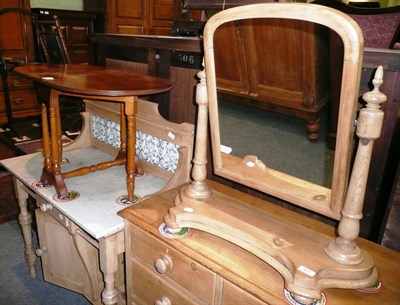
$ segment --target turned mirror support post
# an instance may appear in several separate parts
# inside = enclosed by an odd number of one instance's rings
[[[198,199],[211,197],[212,191],[208,186],[205,181],[207,174],[207,149],[208,145],[207,141],[208,119],[208,102],[205,71],[203,70],[196,75],[200,78],[196,88],[196,102],[198,105],[198,112],[196,136],[196,140],[193,163],[192,174],[192,183],[186,187],[184,192],[189,197]],[[179,205],[179,202],[175,203]]]
[[[374,89],[364,94],[363,98],[366,103],[366,107],[360,110],[356,133],[360,140],[359,141],[357,152],[347,194],[343,208],[341,212],[342,216],[339,224],[338,231],[339,236],[325,247],[325,253],[333,260],[342,264],[353,265],[361,263],[364,258],[363,252],[358,247],[355,242],[360,230],[360,220],[362,217],[363,204],[370,162],[374,140],[379,138],[383,122],[383,113],[380,109],[380,104],[386,101],[386,96],[378,90],[383,82],[383,68],[379,66],[373,80]]]

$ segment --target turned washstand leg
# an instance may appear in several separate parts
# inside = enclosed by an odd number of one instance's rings
[[[35,265],[36,257],[32,242],[32,226],[31,228],[32,220],[32,216],[28,209],[28,193],[22,188],[23,184],[17,179],[14,177],[14,184],[16,196],[17,197],[20,209],[20,213],[18,217],[19,224],[20,224],[23,236],[24,242],[24,249],[25,259],[28,265],[29,269],[29,273],[32,278],[36,276],[36,272]]]
[[[102,298],[102,303],[106,305],[113,305],[117,304],[119,296],[118,290],[115,287],[115,275],[118,269],[118,233],[113,235],[106,238],[101,238],[99,241],[99,245],[100,267],[104,277],[104,282],[105,286],[101,294]]]

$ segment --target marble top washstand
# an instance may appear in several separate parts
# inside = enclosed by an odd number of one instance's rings
[[[43,158],[42,153],[36,153],[8,159],[1,160],[0,163],[16,177],[34,192],[42,197],[54,207],[96,239],[106,237],[124,229],[124,221],[116,213],[127,206],[117,202],[118,197],[126,194],[126,180],[125,165],[110,168],[106,171],[99,171],[86,175],[65,179],[69,189],[79,193],[79,197],[73,200],[67,201],[60,201],[55,198],[56,193],[54,187],[38,187],[34,184],[39,180],[43,166]],[[93,147],[86,147],[63,152],[63,158],[67,160],[62,166],[65,171],[72,170],[86,164],[93,164],[94,161],[99,162],[110,160],[111,155]],[[166,181],[148,172],[147,174],[141,177],[136,177],[135,191],[135,195],[142,197],[158,191],[166,184]]]

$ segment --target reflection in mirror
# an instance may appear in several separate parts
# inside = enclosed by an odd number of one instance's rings
[[[218,100],[221,143],[232,155],[243,158],[247,155],[254,155],[268,167],[329,188],[332,182],[334,151],[328,148],[326,140],[326,117],[322,118],[320,134],[320,139],[312,142],[305,137],[304,120],[237,104],[230,100]]]

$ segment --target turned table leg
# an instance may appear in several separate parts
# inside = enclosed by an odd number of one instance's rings
[[[22,188],[23,184],[17,179],[13,176],[16,196],[17,197],[20,209],[20,213],[18,217],[19,223],[21,227],[22,232],[24,241],[24,247],[25,259],[28,265],[29,269],[29,273],[32,278],[36,277],[36,272],[35,265],[36,257],[32,242],[32,226],[31,228],[32,220],[32,216],[28,209],[28,193]]]
[[[42,104],[41,112],[42,124],[43,151],[44,161],[44,165],[42,173],[40,180],[44,185],[53,185],[54,181],[51,175],[52,169],[52,162],[50,142],[49,126],[47,108],[45,104]]]
[[[136,154],[135,150],[136,138],[136,97],[128,97],[125,106],[125,114],[127,122],[127,143],[126,166],[126,175],[128,196],[128,200],[132,202],[134,201],[135,174],[135,158]]]

